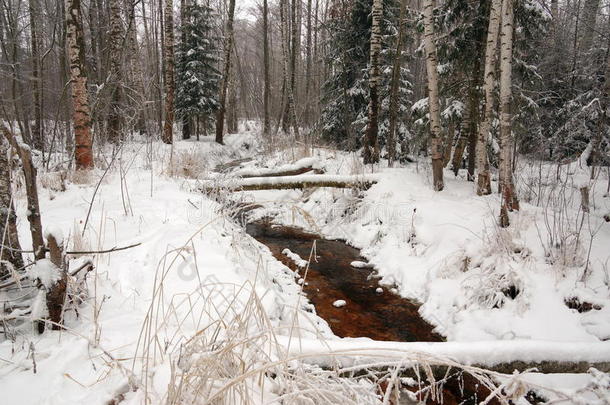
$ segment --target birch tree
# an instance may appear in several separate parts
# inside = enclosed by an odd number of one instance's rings
[[[491,188],[489,167],[489,163],[487,155],[487,141],[489,134],[490,125],[492,118],[494,103],[494,92],[497,48],[502,8],[502,0],[492,0],[490,12],[485,56],[484,81],[485,105],[483,118],[479,128],[477,139],[476,151],[477,181],[477,195],[487,195],[491,193]]]
[[[396,157],[396,126],[398,115],[398,104],[399,82],[401,69],[404,30],[406,25],[406,14],[407,0],[402,0],[401,3],[399,17],[399,28],[396,40],[395,50],[396,54],[394,60],[392,71],[392,75],[390,93],[389,120],[389,126],[387,143],[388,153],[388,163],[391,168]]]
[[[440,191],[444,189],[443,170],[443,153],[441,133],[440,110],[439,102],[438,81],[436,39],[434,25],[434,13],[435,0],[424,0],[423,8],[424,36],[424,42],[426,63],[428,94],[428,102],[430,129],[430,141],[433,177],[433,186],[436,191]]]
[[[501,203],[500,226],[505,227],[509,226],[510,222],[508,216],[508,211],[518,210],[519,208],[513,180],[512,161],[513,138],[511,121],[512,73],[513,33],[513,22],[514,18],[513,7],[513,0],[503,0],[501,23],[502,27],[501,34],[500,65],[500,150],[499,169],[500,173],[499,180],[501,196]]]
[[[72,118],[74,130],[75,158],[76,169],[89,169],[93,167],[92,139],[91,130],[91,120],[87,86],[88,80],[84,65],[85,61],[84,39],[82,25],[81,4],[81,0],[65,0],[66,10],[66,42],[68,54],[70,71],[70,76],[72,91],[72,100],[73,114]]]
[[[372,11],[372,20],[370,44],[370,62],[369,85],[369,91],[370,97],[368,109],[368,121],[365,136],[363,155],[365,164],[376,163],[379,161],[379,156],[378,133],[379,127],[378,123],[379,115],[379,91],[380,71],[379,67],[380,63],[381,43],[382,38],[381,33],[381,23],[383,16],[383,0],[373,0]]]
[[[222,74],[222,80],[220,88],[219,103],[219,108],[216,117],[216,135],[215,139],[218,144],[223,144],[225,118],[227,103],[227,93],[231,70],[232,51],[234,38],[233,31],[233,27],[235,8],[235,0],[230,0],[229,4],[227,20],[225,31],[224,64]]]
[[[11,187],[11,167],[8,155],[8,143],[0,135],[0,261],[9,263],[16,269],[23,267],[24,263],[20,252],[21,248],[18,237],[15,212]],[[0,274],[6,270],[6,266],[3,262],[0,266]]]
[[[165,144],[173,144],[174,101],[175,88],[174,69],[174,40],[173,17],[173,0],[165,0],[164,21],[163,54],[165,68],[164,73],[165,107],[165,117],[162,140]]]

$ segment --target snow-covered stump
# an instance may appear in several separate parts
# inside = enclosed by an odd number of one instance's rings
[[[35,266],[29,271],[28,277],[33,280],[36,280],[39,291],[38,295],[32,305],[32,318],[37,324],[38,333],[43,333],[45,329],[45,320],[50,320],[52,330],[59,330],[61,324],[67,288],[67,273],[64,259],[63,242],[63,238],[57,233],[47,232],[46,236],[49,255],[48,259],[42,259],[36,262]]]

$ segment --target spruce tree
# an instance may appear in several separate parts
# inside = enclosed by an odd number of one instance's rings
[[[195,3],[185,8],[185,14],[181,28],[181,36],[182,40],[178,47],[176,70],[176,84],[177,88],[175,104],[176,114],[183,122],[197,118],[208,128],[211,115],[219,108],[218,96],[219,92],[218,87],[220,75],[217,69],[218,39],[215,34],[216,16],[210,7]]]

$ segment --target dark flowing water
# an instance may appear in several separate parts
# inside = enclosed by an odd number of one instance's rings
[[[297,266],[293,261],[281,252],[287,248],[305,260],[311,258],[303,289],[319,316],[326,320],[335,334],[340,337],[368,337],[375,340],[392,341],[414,341],[437,342],[444,341],[443,337],[434,331],[434,327],[422,319],[418,312],[419,307],[417,303],[392,293],[386,287],[380,286],[372,268],[355,268],[350,265],[354,261],[362,261],[358,250],[339,240],[327,240],[293,227],[279,226],[262,221],[247,224],[247,232],[270,249],[274,257],[303,277],[305,270]],[[443,404],[475,404],[483,401],[490,392],[486,389],[481,387],[473,377],[467,374],[458,373],[455,377],[446,379],[443,389]],[[333,304],[337,300],[344,300],[346,305],[337,309]],[[428,399],[426,404],[438,404],[435,400]],[[379,293],[377,288],[382,288],[383,292]],[[496,400],[489,404],[497,404]]]

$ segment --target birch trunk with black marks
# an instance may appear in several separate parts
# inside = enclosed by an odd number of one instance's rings
[[[512,159],[513,147],[512,124],[511,126],[512,72],[513,30],[513,22],[514,18],[513,7],[513,0],[503,0],[501,23],[502,27],[501,34],[500,65],[500,139],[499,180],[501,196],[501,203],[500,226],[505,227],[509,226],[510,222],[508,216],[508,211],[518,210],[519,208],[513,180]]]
[[[370,61],[369,84],[370,98],[368,108],[368,121],[365,134],[363,153],[363,159],[365,164],[372,164],[379,162],[379,149],[378,140],[379,98],[380,65],[381,43],[382,38],[381,31],[381,26],[383,15],[383,0],[373,0],[372,11],[372,20],[370,44]]]
[[[22,256],[20,251],[22,250],[19,241],[16,223],[16,216],[13,201],[11,185],[11,170],[8,143],[0,136],[0,260],[9,262],[15,269],[22,268],[24,264]],[[4,274],[6,269],[4,264],[0,264],[0,275]]]
[[[220,87],[219,104],[219,108],[216,115],[216,130],[215,139],[218,144],[223,144],[225,118],[227,103],[227,93],[229,82],[229,78],[231,70],[232,51],[234,38],[233,31],[233,27],[235,8],[235,0],[230,0],[229,4],[227,20],[225,31],[224,62],[222,77],[222,81]]]
[[[392,76],[390,94],[389,117],[389,124],[387,145],[388,151],[388,163],[391,168],[396,158],[396,132],[399,103],[399,86],[401,74],[402,62],[403,39],[406,23],[406,12],[407,0],[402,0],[401,3],[399,17],[399,29],[397,35],[395,49],[395,56],[393,64]]]
[[[93,167],[92,137],[91,130],[91,118],[88,94],[87,90],[88,80],[85,68],[85,51],[83,30],[82,25],[81,4],[81,0],[65,0],[66,12],[66,40],[69,62],[70,76],[72,91],[72,105],[73,109],[72,118],[74,130],[75,156],[76,169],[89,169]]]
[[[175,88],[175,79],[174,74],[175,70],[174,53],[174,35],[173,12],[173,0],[165,0],[164,19],[163,53],[164,65],[165,116],[163,131],[162,141],[167,144],[173,144],[174,102]]]
[[[501,17],[502,9],[502,0],[492,0],[490,11],[485,57],[484,78],[485,108],[484,109],[483,118],[479,128],[476,147],[477,187],[476,191],[478,195],[487,195],[491,194],[491,183],[488,158],[487,153],[487,141],[491,124],[494,104],[494,92],[497,48]]]
[[[434,14],[435,0],[425,0],[423,5],[424,27],[424,41],[427,75],[428,99],[430,130],[430,142],[433,177],[433,184],[435,191],[440,191],[444,189],[443,170],[443,152],[441,132],[440,109],[439,103],[437,62],[436,37],[434,26]]]
[[[120,112],[122,96],[122,83],[121,60],[123,41],[123,32],[121,18],[121,4],[120,0],[110,0],[109,4],[110,8],[110,36],[109,40],[110,46],[109,54],[110,62],[110,76],[108,82],[110,87],[111,97],[108,119],[108,140],[113,143],[117,144],[122,138],[121,131],[123,124],[122,112]]]

